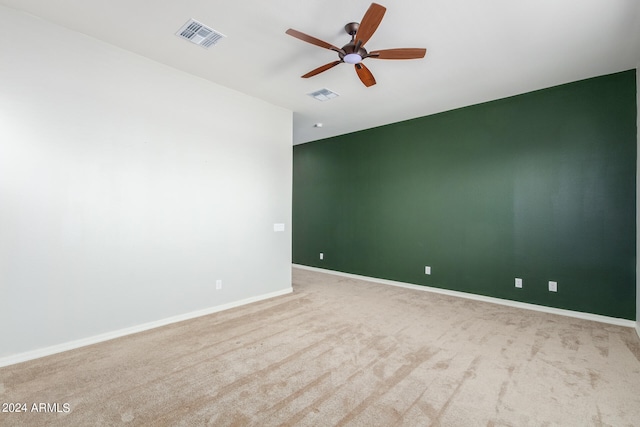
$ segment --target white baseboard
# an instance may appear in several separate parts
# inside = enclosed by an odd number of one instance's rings
[[[294,290],[290,287],[282,290],[212,307],[205,309],[187,313],[110,332],[65,343],[9,356],[0,358],[0,367],[3,367],[39,358],[63,352],[129,335],[187,320],[207,315],[271,298],[291,293]]]
[[[297,264],[293,264],[294,268],[302,269],[335,275],[383,284],[436,293],[479,301],[503,305],[518,308],[565,316],[615,325],[620,326],[635,328],[640,336],[640,326],[634,321],[626,319],[617,318],[594,314],[574,311],[503,299],[444,289],[389,280],[370,277],[307,266]]]

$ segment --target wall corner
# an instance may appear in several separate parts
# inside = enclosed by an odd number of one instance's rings
[[[640,175],[638,171],[640,168],[640,158],[637,156],[640,151],[640,61],[636,69],[636,94],[637,100],[636,104],[637,124],[636,128],[637,134],[637,154],[636,177],[636,332],[640,338],[640,264],[638,261],[638,254],[640,254],[640,236],[639,232],[640,228],[640,219],[639,215],[640,209],[640,194],[639,190],[640,186]]]

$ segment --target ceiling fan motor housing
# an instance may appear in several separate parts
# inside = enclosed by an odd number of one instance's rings
[[[354,64],[359,62],[368,56],[368,52],[362,47],[356,49],[356,45],[354,41],[352,41],[342,47],[342,52],[338,52],[340,59],[345,62]]]
[[[355,36],[359,28],[360,24],[356,22],[352,22],[345,25],[344,30],[352,37],[351,41],[342,47],[342,52],[338,52],[341,61],[352,64],[356,64],[360,62],[367,57],[368,53],[362,46],[356,45]]]

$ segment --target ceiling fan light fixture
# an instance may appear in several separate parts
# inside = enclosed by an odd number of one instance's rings
[[[354,53],[350,53],[350,54],[345,55],[343,59],[345,63],[353,64],[357,64],[361,62],[363,58],[358,54]]]

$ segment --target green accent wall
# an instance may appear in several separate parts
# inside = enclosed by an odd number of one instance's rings
[[[635,320],[636,282],[636,70],[630,70],[354,133],[294,146],[293,209],[293,263],[339,271],[626,319]],[[549,280],[558,281],[558,293],[548,292]],[[523,289],[514,288],[514,278],[523,278]],[[423,273],[426,265],[432,268],[431,276]]]

